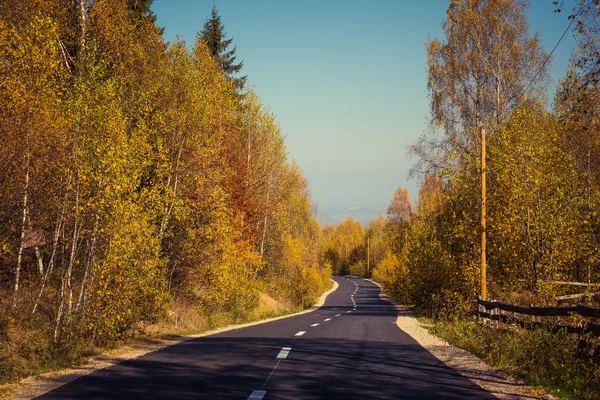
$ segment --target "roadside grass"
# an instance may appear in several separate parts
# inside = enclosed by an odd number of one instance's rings
[[[557,397],[567,399],[600,399],[600,355],[580,346],[578,338],[564,332],[553,333],[541,328],[531,331],[511,326],[482,325],[474,319],[455,319],[451,321],[433,321],[419,316],[419,321],[431,332],[452,344],[474,354],[488,363],[511,376],[521,379],[531,385],[540,386]]]

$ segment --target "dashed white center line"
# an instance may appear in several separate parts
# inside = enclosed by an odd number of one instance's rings
[[[347,313],[351,313],[353,311],[351,310],[347,311],[345,312]]]
[[[315,327],[319,325],[319,323],[315,323],[309,326],[314,327]]]
[[[342,315],[341,314],[337,314],[334,316],[338,317]]]
[[[286,359],[288,355],[292,348],[290,347],[283,347],[279,353],[276,358],[279,359]]]
[[[300,331],[296,333],[295,336],[301,336],[305,333],[307,332],[305,331]]]
[[[254,390],[248,398],[248,400],[262,400],[266,393],[266,391],[262,390]]]
[[[330,321],[331,319],[332,318],[328,318],[323,321],[327,322],[325,321]]]

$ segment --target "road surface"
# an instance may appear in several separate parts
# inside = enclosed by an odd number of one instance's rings
[[[490,399],[494,397],[439,361],[396,325],[397,308],[379,297],[380,288],[368,281],[350,277],[334,277],[340,287],[327,297],[325,305],[313,312],[271,322],[190,340],[85,376],[45,394],[40,399],[114,399],[159,398],[186,399],[464,399]]]

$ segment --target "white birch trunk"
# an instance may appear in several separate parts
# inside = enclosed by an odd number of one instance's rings
[[[20,275],[22,260],[22,255],[24,248],[24,242],[27,223],[28,217],[28,197],[30,174],[29,166],[30,164],[30,157],[29,152],[25,158],[25,180],[23,200],[23,206],[22,221],[20,242],[17,259],[17,264],[15,274],[15,281],[13,298],[12,305],[13,310],[17,304],[20,279]]]

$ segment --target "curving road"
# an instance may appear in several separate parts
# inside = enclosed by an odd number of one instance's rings
[[[39,397],[43,399],[124,399],[147,398],[197,399],[407,399],[490,399],[494,397],[436,359],[396,325],[397,312],[395,306],[379,298],[380,288],[366,280],[349,277],[334,277],[340,287],[327,297],[325,305],[313,312],[254,326],[190,340],[85,376]]]

